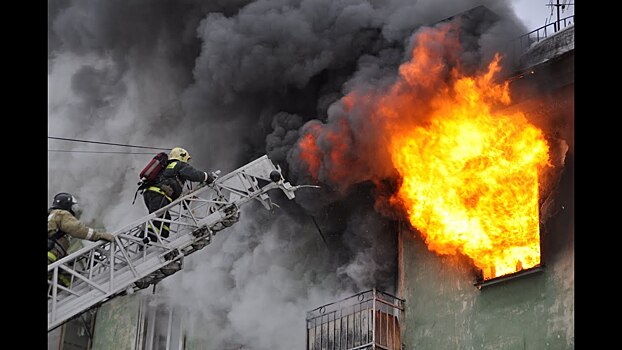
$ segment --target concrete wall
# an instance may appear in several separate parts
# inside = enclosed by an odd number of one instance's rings
[[[546,38],[539,42],[535,43],[521,56],[519,61],[521,67],[529,67],[543,62],[552,58],[557,57],[568,51],[574,50],[574,24]]]
[[[93,341],[92,350],[107,350],[111,349],[120,350],[135,350],[136,339],[138,327],[139,309],[140,301],[138,295],[133,295],[119,296],[103,304],[98,310],[96,320]]]
[[[103,304],[97,312],[94,333],[92,350],[105,350],[109,349],[122,350],[180,349],[189,350],[208,350],[203,341],[192,336],[193,325],[201,327],[188,321],[186,311],[179,309],[171,309],[165,305],[166,299],[145,291],[134,294],[117,297]],[[201,332],[200,328],[196,331]]]

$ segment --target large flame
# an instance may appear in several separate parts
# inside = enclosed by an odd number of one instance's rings
[[[548,163],[548,146],[541,131],[530,124],[521,112],[508,115],[493,112],[493,105],[510,103],[508,85],[493,83],[493,74],[499,71],[499,56],[495,56],[485,73],[474,77],[461,76],[454,70],[456,78],[450,89],[437,92],[432,101],[428,124],[392,134],[391,151],[393,163],[402,177],[402,183],[393,201],[400,201],[407,212],[410,223],[421,232],[430,250],[443,254],[455,254],[459,252],[471,258],[487,279],[533,267],[540,263],[539,215],[539,170]],[[427,75],[407,65],[401,69],[415,75]]]
[[[509,84],[495,82],[494,77],[500,70],[500,56],[496,55],[484,72],[468,75],[461,73],[458,60],[459,37],[452,32],[452,24],[420,32],[416,37],[411,59],[400,67],[400,79],[384,93],[376,95],[351,93],[341,101],[347,110],[363,104],[367,121],[382,130],[380,140],[375,144],[384,146],[400,178],[399,190],[391,197],[391,203],[405,211],[411,225],[421,233],[429,249],[439,254],[465,254],[482,270],[484,280],[540,265],[539,208],[539,176],[544,167],[549,165],[549,148],[541,130],[530,124],[522,112],[503,113],[503,107],[510,103]],[[323,156],[314,141],[322,130],[315,128],[300,145],[311,169],[316,175],[324,157],[328,161],[344,150],[333,145]],[[324,135],[337,129],[327,126]],[[329,170],[336,171],[338,164],[334,164]]]
[[[462,77],[454,83],[454,94],[439,94],[435,103],[439,107],[432,112],[429,124],[413,128],[401,134],[393,134],[391,146],[392,159],[402,178],[402,183],[395,199],[401,202],[407,212],[410,223],[421,232],[430,249],[441,254],[463,253],[473,259],[475,265],[481,269],[486,279],[536,266],[540,263],[539,219],[539,169],[548,163],[548,147],[540,130],[529,124],[523,114],[505,115],[491,112],[490,103],[507,97],[507,85],[500,88],[489,80],[489,73],[495,71],[497,64],[497,59],[490,65],[488,73],[481,77]]]

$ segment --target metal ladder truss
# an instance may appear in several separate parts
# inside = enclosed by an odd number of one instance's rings
[[[180,270],[183,266],[183,257],[205,247],[216,232],[232,225],[239,218],[240,206],[254,200],[261,202],[266,209],[271,210],[279,206],[272,202],[267,192],[273,189],[281,189],[290,201],[295,197],[295,191],[301,187],[318,187],[309,185],[292,186],[282,178],[280,167],[276,165],[265,155],[219,178],[209,185],[204,185],[188,192],[167,206],[114,232],[115,241],[110,243],[101,241],[81,249],[53,263],[48,266],[48,332],[74,317],[117,296],[143,289]],[[144,243],[142,238],[146,236],[149,227],[155,227],[157,241]],[[159,233],[164,223],[170,226],[170,237],[162,238]],[[59,279],[60,275],[72,282],[66,287]],[[165,213],[170,214],[170,220],[165,219]]]

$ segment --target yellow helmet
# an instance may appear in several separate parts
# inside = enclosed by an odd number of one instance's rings
[[[179,147],[176,147],[171,150],[169,157],[169,159],[175,159],[180,161],[187,162],[191,159],[191,157],[188,152],[184,149]]]

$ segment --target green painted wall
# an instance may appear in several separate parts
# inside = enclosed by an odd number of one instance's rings
[[[136,341],[139,304],[139,297],[137,293],[131,295],[119,296],[103,304],[98,310],[97,315],[94,333],[92,350],[134,350]]]
[[[543,271],[498,284],[484,287],[480,290],[474,286],[476,276],[469,265],[457,257],[440,257],[429,251],[420,239],[405,232],[403,242],[403,269],[405,284],[402,290],[402,296],[406,301],[403,339],[407,349],[488,349],[492,350],[517,349],[574,349],[574,257],[572,245],[565,247],[556,261],[544,267]],[[573,235],[573,231],[567,231],[567,235]]]
[[[184,319],[185,337],[185,346],[184,350],[216,350],[209,347],[207,340],[210,336],[210,333],[217,332],[219,331],[216,329],[207,329],[205,324],[211,324],[199,314],[193,313],[186,313],[186,318]]]
[[[185,349],[183,350],[212,350],[210,349],[209,349],[206,342],[202,340],[198,339],[192,339],[188,337],[186,338]]]

